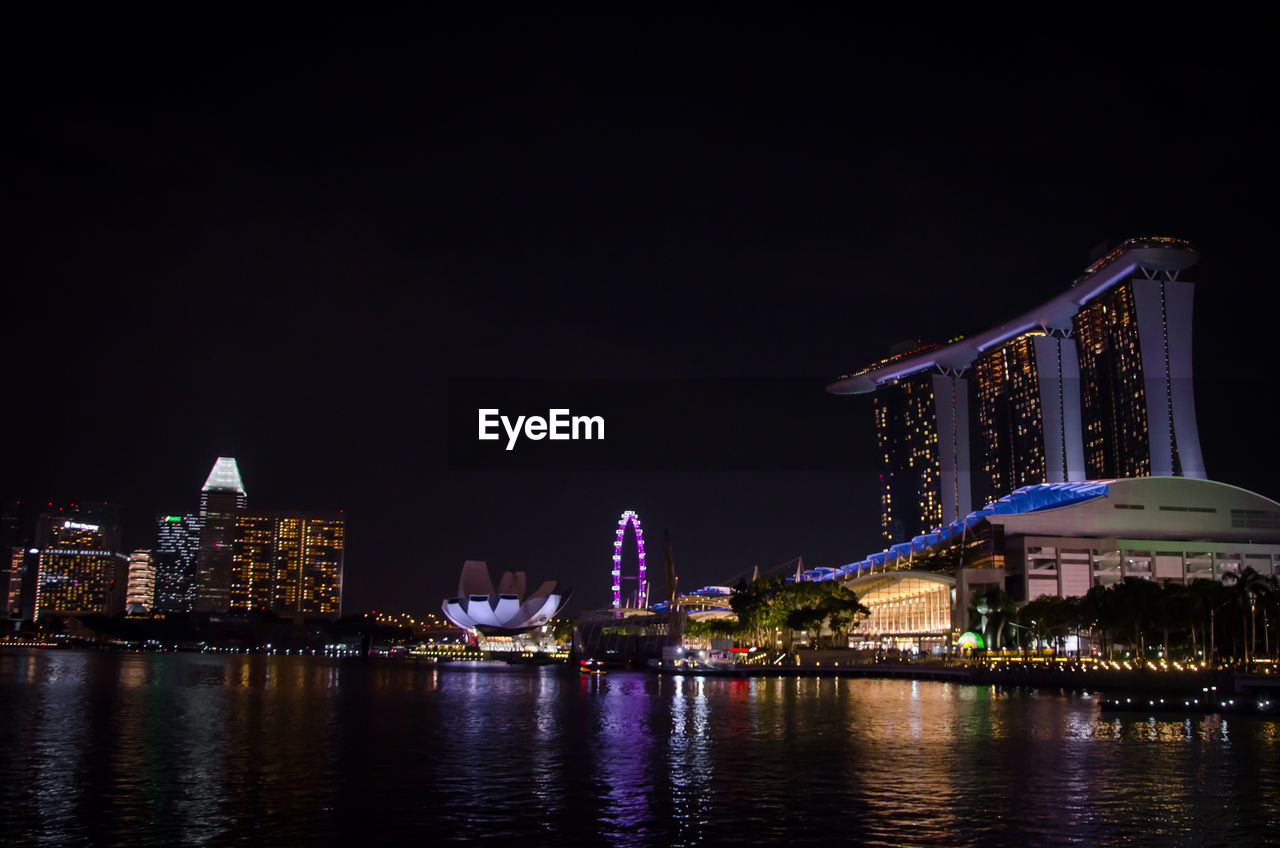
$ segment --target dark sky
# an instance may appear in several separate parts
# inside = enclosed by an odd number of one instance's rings
[[[8,378],[3,495],[31,500],[108,500],[125,505],[131,546],[145,546],[150,515],[193,508],[216,455],[236,456],[253,506],[346,510],[346,609],[436,610],[468,557],[573,585],[575,610],[608,604],[613,528],[622,509],[640,511],[653,561],[669,528],[683,588],[803,556],[807,565],[846,563],[879,546],[870,399],[826,396],[823,386],[907,338],[942,339],[987,328],[1057,294],[1087,265],[1094,245],[1136,235],[1177,235],[1199,247],[1194,344],[1199,422],[1209,476],[1279,496],[1273,369],[1274,52],[1262,28],[1171,19],[883,20],[784,9],[750,16],[729,5],[697,16],[511,15],[442,3],[433,12],[397,17],[248,17],[226,10],[188,17],[22,18],[5,9],[4,364]],[[460,401],[489,386],[530,413],[572,401],[615,409],[606,453],[494,453],[474,464],[448,422],[474,413]]]

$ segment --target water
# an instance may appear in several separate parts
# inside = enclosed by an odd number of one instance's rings
[[[490,843],[657,845],[861,843],[871,845],[1276,845],[1280,791],[1280,722],[1253,718],[1100,716],[1094,699],[937,683],[859,679],[760,679],[660,677],[634,672],[584,677],[562,669],[444,669],[406,663],[335,662],[320,658],[34,651],[0,653],[0,843],[49,845]]]

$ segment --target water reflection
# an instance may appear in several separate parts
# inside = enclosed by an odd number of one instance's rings
[[[698,844],[702,840],[710,821],[710,812],[716,801],[714,788],[709,729],[709,710],[706,678],[679,676],[674,679],[674,691],[671,697],[669,746],[667,755],[671,798],[671,819],[674,829],[672,844],[677,846]]]
[[[0,831],[6,839],[51,844],[188,844],[421,841],[430,833],[459,843],[530,841],[584,844],[829,844],[833,831],[849,842],[872,844],[1241,844],[1267,841],[1280,786],[1277,723],[1246,716],[1102,715],[1095,699],[923,682],[853,679],[748,679],[615,673],[593,677],[552,669],[452,669],[406,663],[342,663],[321,658],[66,652],[0,653]]]
[[[602,682],[598,691],[597,734],[595,773],[603,788],[599,817],[599,830],[614,845],[646,845],[651,841],[648,825],[653,818],[650,803],[654,790],[655,772],[660,766],[655,760],[655,729],[652,723],[651,695],[646,686],[657,687],[654,678],[646,675],[612,675]]]

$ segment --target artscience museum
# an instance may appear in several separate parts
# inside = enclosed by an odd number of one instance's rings
[[[442,610],[447,619],[460,628],[473,633],[478,631],[487,635],[512,635],[548,624],[569,598],[569,593],[560,590],[557,581],[546,581],[526,597],[526,573],[521,571],[504,573],[495,589],[485,561],[466,561],[461,574],[457,596],[443,601]]]

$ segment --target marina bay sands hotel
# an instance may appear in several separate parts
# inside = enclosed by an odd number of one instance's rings
[[[1190,243],[1174,238],[1131,238],[1094,262],[1066,290],[1040,306],[983,333],[938,344],[916,343],[827,387],[838,395],[871,394],[876,425],[883,547],[841,567],[818,567],[796,575],[803,580],[839,580],[854,589],[872,612],[850,639],[859,644],[944,645],[966,629],[972,589],[1000,588],[1020,603],[1046,596],[1074,597],[1127,578],[1186,583],[1199,579],[1222,579],[1250,567],[1264,576],[1280,574],[1280,504],[1266,496],[1206,478],[1195,414],[1191,346],[1193,285],[1182,276],[1199,258]]]
[[[1199,258],[1189,242],[1171,238],[1131,238],[1095,262],[1061,294],[1019,317],[982,333],[941,344],[918,344],[838,380],[826,390],[839,395],[873,393],[881,487],[882,529],[886,546],[902,542],[971,513],[975,490],[991,500],[1031,484],[1155,476],[1205,478],[1194,409],[1191,342],[1193,284],[1180,277]],[[970,455],[970,379],[976,384],[977,461]]]

